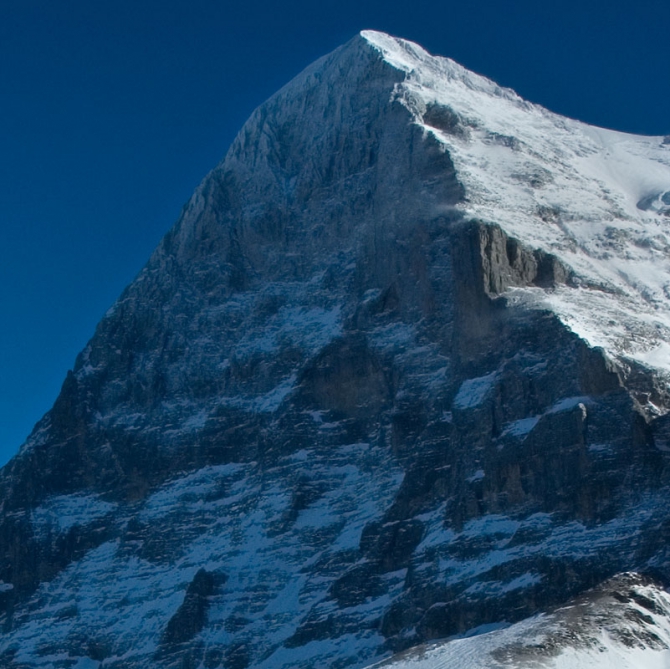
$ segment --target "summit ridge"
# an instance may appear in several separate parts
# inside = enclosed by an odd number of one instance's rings
[[[666,372],[670,369],[668,286],[670,278],[667,256],[670,213],[670,149],[663,137],[643,137],[590,126],[553,113],[444,58],[432,56],[417,45],[379,33],[363,31],[362,36],[379,49],[386,61],[407,74],[395,95],[412,111],[415,121],[447,148],[467,195],[460,207],[468,215],[499,223],[506,232],[532,246],[555,254],[574,270],[579,280],[578,290],[567,288],[539,298],[575,331],[593,345],[605,348],[613,357],[628,358]],[[430,123],[431,105],[445,109],[442,123]],[[534,299],[526,289],[517,299]]]

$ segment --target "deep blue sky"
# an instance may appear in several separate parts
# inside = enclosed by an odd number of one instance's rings
[[[446,55],[553,110],[594,124],[645,134],[670,134],[670,4],[667,0],[607,1],[571,0],[471,1],[441,2],[422,0],[219,1],[205,0],[0,0],[0,387],[0,465],[16,451],[32,427],[55,399],[67,369],[93,332],[96,322],[139,270],[198,182],[223,156],[234,135],[253,108],[313,60],[351,38],[359,29],[374,28],[418,41],[431,52]]]

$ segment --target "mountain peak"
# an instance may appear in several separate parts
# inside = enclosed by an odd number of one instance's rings
[[[253,113],[215,175],[238,173],[265,179],[266,199],[287,203],[300,188],[321,189],[339,158],[347,157],[340,174],[361,175],[374,166],[385,137],[391,142],[391,128],[412,128],[451,161],[461,194],[456,204],[453,188],[441,196],[434,192],[422,203],[423,217],[447,210],[500,225],[509,234],[532,247],[558,256],[573,271],[577,287],[548,294],[518,290],[515,298],[553,310],[575,332],[614,357],[670,372],[670,303],[667,290],[670,272],[659,259],[670,244],[670,151],[661,138],[636,136],[593,127],[552,113],[447,58],[433,56],[415,43],[367,29],[341,48],[313,64]]]
[[[668,573],[670,400],[662,370],[670,368],[670,267],[670,157],[662,141],[588,127],[526,102],[514,93],[406,41],[367,31],[309,67],[251,114],[221,163],[207,176],[141,272],[99,324],[54,405],[0,476],[0,666],[44,669],[174,667],[261,669],[359,668],[395,651],[491,625],[514,622],[560,604],[621,571]]]
[[[496,222],[513,236],[536,248],[556,254],[574,271],[579,290],[560,290],[540,300],[590,343],[604,348],[611,355],[670,372],[670,303],[667,290],[670,274],[659,256],[670,242],[670,152],[661,137],[642,137],[594,127],[558,115],[522,99],[516,93],[470,71],[449,59],[433,56],[414,43],[374,31],[363,31],[360,35],[382,54],[383,60],[404,74],[392,97],[409,109],[416,124],[438,141],[450,155],[467,196],[458,208],[468,216]],[[538,298],[527,292],[517,297],[532,301]]]
[[[519,96],[510,89],[503,88],[491,80],[468,69],[450,58],[432,55],[420,45],[408,40],[392,36],[382,32],[370,30],[363,30],[359,35],[363,39],[380,53],[386,62],[409,75],[413,74],[427,80],[428,85],[442,87],[447,80],[458,79],[467,82],[472,89],[495,95],[503,94],[515,99],[522,100]]]

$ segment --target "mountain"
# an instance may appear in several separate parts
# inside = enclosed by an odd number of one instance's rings
[[[447,59],[434,57],[410,42],[367,30],[305,71],[252,113],[221,163],[206,177],[137,278],[110,309],[64,382],[60,396],[0,476],[0,667],[65,669],[255,669],[360,667],[422,643],[524,619],[557,606],[624,571],[652,574],[663,583],[670,576],[668,490],[670,479],[669,318],[670,140],[605,131],[557,116]]]

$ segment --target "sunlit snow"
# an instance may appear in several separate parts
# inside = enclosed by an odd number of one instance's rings
[[[514,290],[553,309],[573,331],[595,346],[602,346],[612,355],[632,358],[640,363],[666,371],[670,370],[670,193],[670,146],[660,137],[637,136],[590,126],[558,115],[520,98],[517,94],[471,72],[451,60],[430,55],[418,45],[377,32],[365,31],[362,35],[383,54],[386,61],[406,74],[403,82],[397,85],[394,96],[412,112],[416,123],[442,143],[453,159],[459,179],[466,187],[466,202],[458,207],[467,215],[498,224],[510,235],[531,246],[557,255],[577,273],[581,288],[559,288],[548,296],[538,289]],[[455,135],[430,125],[423,120],[429,105],[444,105],[458,118],[463,131]]]

